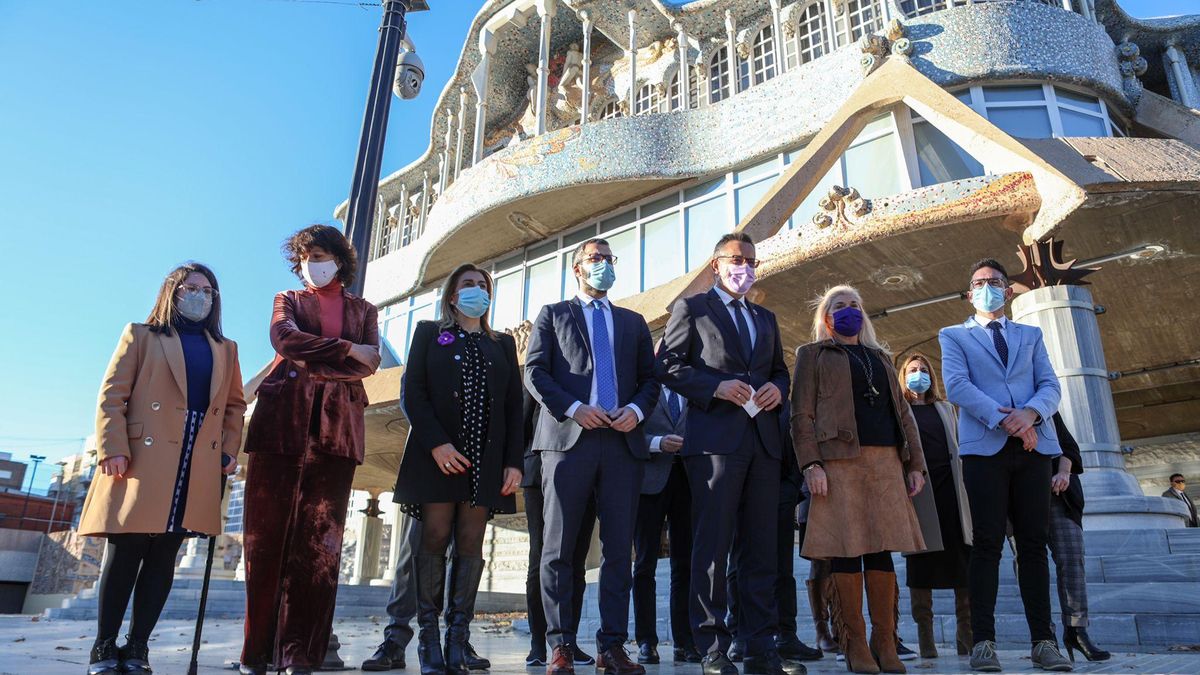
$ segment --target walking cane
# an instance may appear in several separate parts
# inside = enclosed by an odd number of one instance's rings
[[[200,646],[204,619],[216,544],[219,533],[210,538],[199,604],[197,621],[196,622],[189,666],[187,675],[197,675],[198,669],[198,653]],[[222,472],[220,478],[220,493],[222,501],[227,483],[227,476]],[[222,468],[227,467],[232,458],[222,453]]]

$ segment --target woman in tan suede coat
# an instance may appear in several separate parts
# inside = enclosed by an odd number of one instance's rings
[[[206,266],[189,263],[173,270],[165,279],[153,311],[145,323],[126,326],[102,382],[98,406],[96,439],[99,463],[82,511],[79,534],[107,537],[108,543],[100,579],[98,633],[88,669],[90,675],[149,672],[148,641],[171,587],[178,550],[187,536],[216,535],[221,531],[221,485],[225,475],[236,470],[245,409],[236,344],[221,335],[219,293],[215,276]],[[133,612],[126,644],[118,650],[115,642],[132,593]]]

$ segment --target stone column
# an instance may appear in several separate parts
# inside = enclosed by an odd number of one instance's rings
[[[1180,103],[1190,108],[1200,108],[1200,96],[1197,92],[1195,82],[1192,76],[1184,53],[1174,44],[1170,44],[1164,52],[1164,65],[1175,85],[1174,89]]]
[[[350,583],[356,585],[364,585],[379,577],[379,561],[383,526],[380,514],[378,494],[373,493],[368,500],[367,506],[362,512],[365,516],[360,520],[352,577]]]
[[[537,98],[535,102],[536,134],[540,135],[546,133],[546,118],[548,98],[548,66],[550,58],[550,43],[553,18],[556,12],[556,0],[537,0],[536,7],[540,20],[539,47],[539,54],[537,68]]]
[[[438,190],[439,197],[444,193],[448,183],[450,172],[450,162],[452,137],[455,124],[455,118],[454,113],[450,108],[446,108],[446,131],[444,139],[444,143],[441,155],[441,163],[439,175]]]
[[[770,0],[772,16],[772,22],[773,40],[775,55],[775,63],[777,75],[786,72],[787,66],[786,49],[784,43],[784,38],[782,29],[781,10],[781,0]],[[890,4],[890,0],[884,0],[885,8]]]
[[[591,43],[593,26],[589,10],[583,10],[578,14],[582,20],[583,42],[582,81],[581,112],[580,125],[586,124],[590,117],[591,95]]]
[[[488,86],[489,81],[491,58],[496,49],[495,36],[490,32],[485,30],[480,33],[479,44],[481,56],[480,63],[472,74],[472,83],[475,89],[476,97],[476,115],[473,138],[472,165],[481,161],[485,134]]]
[[[392,529],[389,544],[387,568],[383,570],[382,579],[390,583],[394,580],[401,546],[401,519],[407,516],[401,512],[399,504],[393,503],[391,509]]]
[[[725,10],[725,23],[727,38],[728,71],[729,87],[729,96],[731,97],[738,93],[739,69],[739,57],[737,52],[736,37],[736,24],[734,19],[730,10]]]
[[[1084,526],[1088,529],[1158,529],[1183,527],[1183,504],[1175,505],[1162,498],[1144,496],[1136,479],[1125,471],[1117,423],[1094,303],[1087,287],[1077,285],[1055,285],[1042,287],[1019,295],[1012,303],[1013,320],[1042,329],[1047,350],[1063,391],[1058,411],[1079,445],[1085,469],[1081,477],[1086,496]]]
[[[627,53],[630,61],[630,77],[628,105],[629,115],[632,116],[637,114],[636,105],[636,98],[638,89],[637,82],[637,55],[636,22],[637,13],[635,9],[629,9],[628,14],[629,41]]]
[[[423,178],[421,200],[417,232],[415,238],[421,236],[424,232],[427,216],[430,206],[430,190],[431,188],[428,169],[423,172]]]
[[[454,163],[453,180],[457,180],[462,167],[464,138],[465,136],[465,121],[468,96],[466,87],[460,87],[460,104],[458,117],[457,136],[454,154]]]
[[[681,109],[686,110],[690,109],[690,67],[688,57],[689,48],[687,35],[682,22],[675,22],[673,27],[676,31],[679,50],[678,84],[680,88],[680,95]]]
[[[207,539],[199,537],[193,537],[186,540],[185,551],[175,571],[175,578],[202,578],[204,571],[207,555]]]
[[[397,250],[408,243],[405,240],[405,229],[410,217],[408,198],[408,189],[407,185],[402,183],[398,205],[397,222],[396,229],[390,233],[391,241],[385,243],[389,250]],[[393,242],[396,243],[393,249]]]

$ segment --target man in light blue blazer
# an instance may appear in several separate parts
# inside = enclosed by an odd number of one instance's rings
[[[970,658],[972,670],[998,673],[1001,669],[995,650],[995,608],[1001,552],[1008,521],[1012,524],[1019,559],[1018,580],[1031,637],[1033,663],[1045,670],[1070,671],[1072,666],[1058,650],[1051,617],[1047,547],[1053,457],[1062,454],[1053,423],[1048,423],[1059,406],[1061,391],[1039,328],[1016,323],[1005,318],[1004,307],[1013,294],[1005,268],[996,260],[984,259],[973,266],[968,296],[977,313],[961,324],[940,330],[943,375],[949,400],[959,407],[958,424],[959,448],[973,524],[973,546],[969,566],[969,585],[974,646]]]

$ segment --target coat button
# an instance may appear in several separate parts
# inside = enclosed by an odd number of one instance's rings
[[[453,359],[457,361],[461,360],[461,355],[455,355]]]
[[[153,438],[149,436],[148,436],[144,438],[144,445],[149,446],[153,445]]]
[[[298,375],[297,371],[292,371],[288,372],[288,376],[291,378],[296,378]]]
[[[153,411],[157,411],[161,409],[161,404],[157,401],[153,401],[150,406]]]

